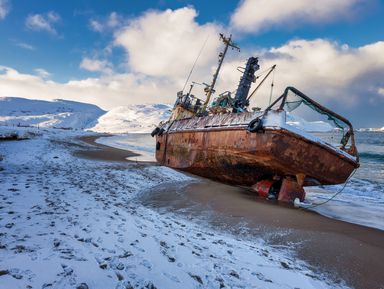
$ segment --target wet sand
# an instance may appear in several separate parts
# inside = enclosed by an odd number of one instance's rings
[[[345,280],[349,286],[356,288],[384,288],[384,231],[353,224],[325,217],[314,212],[295,208],[289,205],[271,202],[261,199],[248,190],[217,183],[202,178],[200,183],[194,183],[181,188],[177,185],[159,188],[143,197],[143,203],[154,208],[170,210],[198,220],[207,222],[220,229],[228,230],[235,235],[243,236],[245,228],[248,236],[261,237],[269,244],[277,247],[282,246],[292,248],[298,258],[305,261],[316,270],[325,273],[335,281]]]
[[[233,233],[242,234],[241,228],[246,227],[250,236],[261,237],[268,243],[275,246],[287,246],[293,249],[297,256],[321,272],[325,272],[337,282],[340,278],[346,281],[348,285],[357,288],[384,289],[384,231],[378,230],[328,218],[313,212],[294,208],[290,206],[268,202],[256,197],[246,189],[224,185],[204,179],[198,178],[200,182],[190,184],[184,187],[178,185],[174,186],[166,185],[148,193],[140,200],[145,205],[158,209],[164,209],[185,214],[197,220],[208,222],[214,226],[218,226],[222,229],[227,229]],[[132,156],[131,152],[98,144],[94,142],[99,136],[82,137],[81,140],[98,147],[98,150],[92,150],[76,153],[80,156],[95,159],[110,161],[126,161],[126,156]]]
[[[96,136],[88,136],[80,137],[79,139],[84,142],[95,147],[95,149],[90,149],[80,150],[75,153],[75,155],[86,158],[99,160],[106,161],[123,162],[128,161],[126,157],[133,157],[139,155],[130,151],[114,148],[100,144],[95,142],[98,138],[103,137],[107,137],[110,135],[98,135]]]

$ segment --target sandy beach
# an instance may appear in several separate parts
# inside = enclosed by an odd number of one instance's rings
[[[91,150],[93,149],[78,150],[80,151],[75,152],[75,155],[86,158],[107,161],[126,161],[126,157],[130,157],[138,155],[130,151],[114,148],[100,144],[96,143],[95,140],[101,136],[83,136],[78,139],[82,141],[95,147],[97,149]],[[103,135],[103,137],[108,137],[108,135]]]
[[[199,182],[190,184],[185,187],[173,186],[156,187],[156,192],[152,191],[143,198],[144,202],[153,207],[160,207],[164,205],[171,210],[177,211],[188,206],[188,201],[201,206],[194,206],[188,210],[188,214],[199,216],[202,210],[213,212],[219,215],[211,223],[218,223],[218,219],[235,228],[241,222],[251,229],[253,237],[262,237],[270,245],[291,247],[296,253],[297,257],[305,261],[317,270],[324,272],[339,282],[338,278],[346,281],[348,285],[357,288],[383,288],[384,284],[384,242],[384,232],[380,230],[366,227],[328,218],[307,210],[294,208],[288,205],[265,201],[259,198],[252,192],[242,188],[225,185],[198,177]],[[104,160],[108,159],[124,161],[126,156],[129,152],[94,143],[95,137],[85,137],[81,140],[96,146],[101,150],[91,152],[93,158]],[[184,194],[183,198],[179,197]]]

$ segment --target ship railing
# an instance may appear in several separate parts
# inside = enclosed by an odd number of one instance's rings
[[[313,110],[322,115],[326,116],[328,120],[332,122],[338,130],[342,131],[342,137],[340,142],[341,146],[340,148],[350,154],[354,156],[358,159],[358,154],[356,146],[353,127],[350,121],[344,117],[334,112],[315,101],[297,89],[293,87],[287,87],[282,95],[279,97],[264,110],[264,115],[268,113],[268,111],[275,109],[275,110],[286,111],[290,112],[294,110],[302,104],[304,104]]]
[[[191,94],[187,93],[188,94],[182,94],[180,91],[177,95],[177,98],[174,106],[175,108],[178,104],[179,105],[188,110],[196,113],[200,110],[203,104],[203,100],[200,99]]]

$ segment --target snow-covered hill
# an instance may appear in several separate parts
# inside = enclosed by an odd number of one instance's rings
[[[159,122],[167,120],[170,116],[172,106],[167,104],[146,104],[122,106],[114,108],[106,112],[95,105],[71,101],[63,100],[46,101],[40,100],[33,100],[16,97],[0,97],[0,126],[30,126],[44,128],[60,128],[83,129],[103,133],[112,133],[116,134],[127,133],[150,133]],[[298,116],[287,113],[287,124],[302,130],[312,132],[319,132],[332,131],[334,128],[328,123],[321,121],[309,122]]]
[[[30,126],[46,128],[53,128],[51,127],[61,128],[82,129],[94,126],[98,118],[106,112],[95,105],[71,101],[63,100],[46,101],[42,100],[34,100],[16,97],[0,97],[0,125],[5,126]]]
[[[153,104],[133,105],[117,107],[107,112],[95,105],[71,101],[63,100],[46,101],[42,100],[34,100],[17,97],[0,97],[0,126],[28,126],[44,128],[59,128],[84,129],[97,132],[118,133],[151,132],[158,123],[169,118],[171,106],[163,104]]]
[[[134,133],[151,132],[158,123],[169,118],[172,106],[164,104],[146,104],[144,105],[133,105],[117,107],[109,111],[98,119],[97,123],[91,130],[98,132],[121,133]]]
[[[366,132],[384,132],[384,127],[380,127],[382,128],[361,128],[357,129],[357,131]]]

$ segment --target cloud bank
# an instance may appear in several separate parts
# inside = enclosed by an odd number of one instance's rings
[[[93,72],[100,72],[104,74],[111,74],[113,70],[112,69],[112,65],[106,60],[93,59],[86,57],[84,58],[83,58],[80,64],[80,68]]]
[[[226,29],[215,23],[200,24],[196,21],[197,13],[193,7],[186,7],[177,10],[149,11],[138,17],[122,22],[113,30],[111,46],[123,48],[125,60],[125,72],[121,73],[115,72],[111,63],[106,59],[84,57],[78,67],[82,69],[101,74],[100,76],[60,83],[51,80],[43,72],[33,75],[21,72],[9,67],[0,67],[0,85],[4,96],[19,96],[31,98],[46,99],[60,98],[94,103],[107,110],[120,105],[143,103],[174,103],[176,92],[182,89],[186,78],[202,46],[206,42],[205,48],[198,61],[191,80],[209,83],[217,63],[217,54],[222,45],[219,40],[218,33]],[[231,51],[223,66],[217,85],[217,94],[227,90],[233,91],[237,86],[241,75],[235,68],[244,65],[249,56],[260,56],[261,71],[277,63],[275,79],[274,97],[280,95],[286,86],[294,86],[321,103],[351,114],[358,119],[364,110],[371,110],[373,115],[376,109],[384,105],[384,59],[382,55],[384,48],[384,42],[380,41],[355,48],[325,39],[296,39],[277,47],[267,48],[263,50],[248,48],[240,54]],[[267,81],[265,86],[260,90],[254,100],[254,105],[258,106],[269,99],[270,89]],[[195,86],[194,93],[197,97],[204,98],[203,86]],[[346,8],[357,1],[340,0]],[[324,17],[330,13],[318,13]],[[360,125],[367,123],[364,119]]]
[[[320,1],[312,0],[292,0],[288,1],[282,0],[243,0],[231,17],[231,26],[237,30],[247,32],[259,32],[260,30],[279,25],[295,25],[305,23],[329,22],[342,17],[350,17],[357,5],[363,1],[359,0],[324,0]]]
[[[200,25],[195,20],[197,13],[195,9],[188,7],[175,10],[157,11],[151,11],[133,20],[116,34],[114,44],[123,47],[126,52],[127,60],[127,67],[134,72],[159,77],[180,78],[184,79],[196,58],[199,51],[207,38],[214,38],[205,45],[204,52],[199,59],[199,66],[204,68],[208,65],[211,65],[216,57],[216,52],[219,44],[217,40],[218,34],[221,29],[218,25],[211,23]]]

